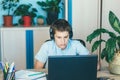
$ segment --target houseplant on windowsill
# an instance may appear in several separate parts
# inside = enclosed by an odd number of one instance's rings
[[[14,12],[14,15],[17,16],[21,16],[21,18],[19,20],[19,24],[25,26],[23,27],[28,27],[35,24],[34,19],[37,15],[37,9],[32,7],[32,4],[22,4],[18,6]]]
[[[102,59],[106,58],[105,59],[109,64],[109,71],[112,73],[116,74],[120,74],[120,22],[116,15],[111,11],[109,13],[109,22],[111,26],[114,31],[115,32],[111,31],[110,31],[104,28],[96,29],[94,32],[87,36],[87,41],[91,43],[92,40],[101,35],[108,34],[109,36],[107,40],[106,39],[102,39],[102,38],[94,42],[92,46],[92,52],[93,52],[103,43],[105,43],[105,45],[103,45],[101,52],[101,57]]]
[[[7,14],[5,15],[3,15],[4,26],[8,26],[9,27],[13,25],[13,13],[16,6],[18,5],[19,1],[20,0],[3,0],[1,1],[2,9],[5,11],[7,11]]]
[[[62,9],[62,6],[60,6],[60,2],[63,6],[63,2],[60,1],[62,0],[48,0],[44,1],[37,1],[37,3],[45,12],[46,10],[47,16],[47,20],[46,18],[47,22],[48,26],[49,25],[54,21],[58,19],[58,14],[60,13],[60,9]]]

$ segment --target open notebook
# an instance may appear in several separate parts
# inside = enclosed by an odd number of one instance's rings
[[[96,80],[97,74],[97,55],[84,55],[74,56],[68,55],[66,56],[49,56],[48,61],[48,80]]]

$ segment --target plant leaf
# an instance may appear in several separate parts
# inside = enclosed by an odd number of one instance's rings
[[[116,38],[110,38],[106,41],[105,48],[102,50],[101,55],[101,59],[104,59],[105,57],[105,59],[108,63],[112,61],[113,58],[115,53],[116,43]]]
[[[106,47],[107,51],[109,48],[110,50],[113,49],[113,51],[116,47],[116,38],[109,38],[106,42]]]
[[[111,11],[109,13],[109,22],[114,30],[120,34],[120,22],[116,15]]]
[[[120,50],[120,36],[118,36],[117,39],[117,44]]]
[[[113,38],[116,38],[117,37],[115,33],[111,32],[108,32],[109,36]]]
[[[107,53],[106,48],[104,48],[101,53],[101,59],[105,59],[103,58],[105,57]]]
[[[92,52],[93,52],[99,47],[102,42],[105,42],[105,40],[98,40],[100,41],[95,41],[92,47]]]
[[[101,33],[109,33],[109,31],[103,28],[95,30],[94,31],[94,32],[87,36],[87,41],[89,41],[91,43],[92,40],[97,37],[101,35]]]
[[[109,62],[111,62],[115,53],[116,47],[116,39],[115,38],[111,38],[107,40],[106,43],[106,49],[107,53],[106,60]]]

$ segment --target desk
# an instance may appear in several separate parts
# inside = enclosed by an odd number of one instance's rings
[[[106,77],[111,79],[108,80],[120,80],[120,75],[118,75],[110,74],[109,71],[98,71],[97,76],[97,78],[102,77]]]
[[[97,76],[98,78],[101,77],[108,77],[112,80],[120,80],[120,75],[118,75],[110,74],[108,70],[106,69],[104,70],[102,70],[97,72]],[[4,80],[2,78],[2,72],[0,70],[0,80]],[[38,71],[42,71],[47,73],[47,70],[40,70]],[[35,70],[33,71],[37,71],[39,70]]]
[[[111,74],[108,70],[109,69],[106,68],[102,69],[102,70],[97,72],[97,78],[102,77],[106,77],[111,79],[108,80],[120,80],[120,75]]]

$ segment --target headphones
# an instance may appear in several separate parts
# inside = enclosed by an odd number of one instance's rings
[[[53,39],[54,39],[54,33],[53,28],[56,26],[53,26],[55,22],[57,22],[56,20],[50,27],[49,31],[50,35],[50,38]],[[73,36],[73,34],[72,27],[70,25],[69,37],[71,40]]]

